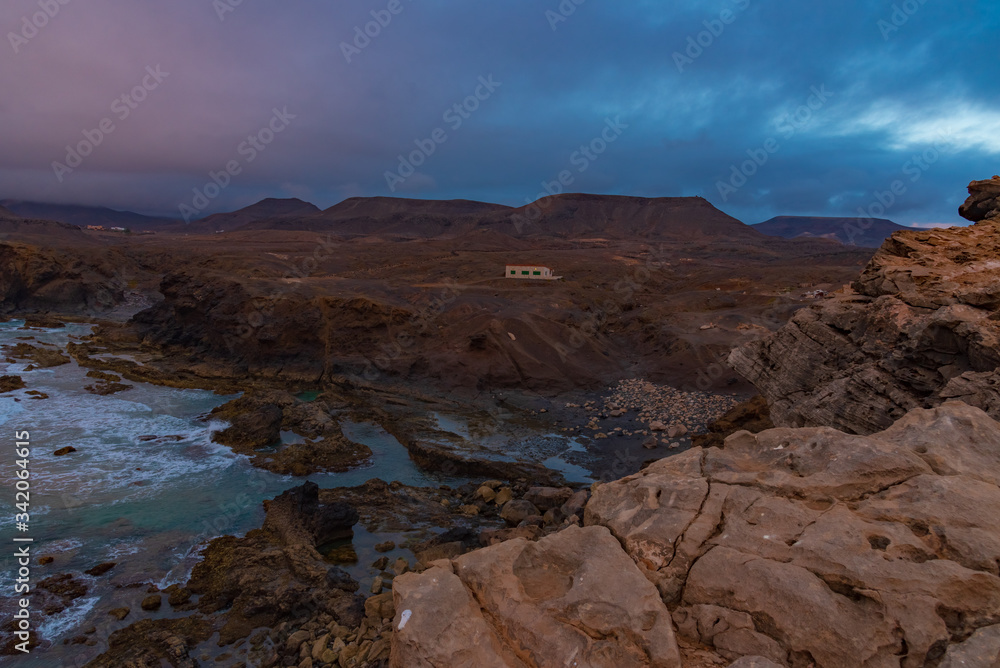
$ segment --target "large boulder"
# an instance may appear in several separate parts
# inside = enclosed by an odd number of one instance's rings
[[[478,550],[418,574],[405,574],[394,580],[395,617],[391,666],[414,668],[425,666],[482,666],[515,667],[559,665],[600,666],[610,668],[633,666],[680,667],[680,658],[669,613],[652,584],[646,580],[605,527],[572,527],[534,542],[519,538]]]
[[[968,188],[970,195],[966,201],[959,209],[960,215],[969,220],[976,222],[989,218],[1000,218],[1000,176],[994,176],[991,180],[972,181]]]
[[[870,437],[849,435],[828,428],[774,429],[755,435],[740,431],[727,439],[723,448],[695,449],[653,464],[634,476],[598,487],[586,510],[585,524],[607,526],[669,605],[681,636],[713,647],[723,657],[759,656],[783,666],[865,667],[915,667],[935,664],[944,656],[966,651],[985,656],[1000,647],[991,630],[982,642],[960,650],[958,644],[1000,619],[1000,488],[1000,425],[979,409],[949,401],[939,408],[914,410],[888,430]]]

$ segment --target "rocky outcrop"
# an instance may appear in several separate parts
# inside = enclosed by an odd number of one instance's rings
[[[1000,176],[995,175],[992,179],[972,182],[969,186],[970,198],[959,208],[959,214],[963,217],[974,222],[978,222],[985,219],[995,219],[1000,218]]]
[[[884,429],[912,408],[935,406],[950,398],[959,398],[1000,418],[1000,259],[1000,199],[1000,179],[970,184],[971,197],[963,207],[963,215],[982,221],[970,227],[898,233],[886,241],[850,290],[809,309],[800,310],[786,326],[768,338],[737,348],[729,357],[730,365],[755,385],[768,400],[773,422],[780,426],[830,426],[853,433],[868,434]]]
[[[446,666],[517,667],[559,665],[680,667],[680,660],[669,613],[652,585],[645,579],[606,528],[570,528],[535,542],[519,538],[458,557],[452,562],[443,560],[421,574],[405,574],[394,580],[395,630],[390,665],[395,667]]]
[[[755,435],[743,430],[728,437],[723,448],[697,448],[655,463],[631,477],[597,486],[585,512],[585,528],[571,527],[533,543],[520,538],[434,564],[425,573],[396,578],[392,666],[517,666],[563,665],[571,657],[582,665],[635,666],[666,665],[727,665],[837,668],[990,665],[1000,646],[1000,532],[994,519],[1000,514],[1000,425],[981,410],[954,400],[934,409],[915,409],[889,428],[872,436],[851,435],[829,428],[774,428]],[[691,659],[704,655],[709,648],[717,663]]]

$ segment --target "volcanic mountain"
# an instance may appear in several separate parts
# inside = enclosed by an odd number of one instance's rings
[[[23,218],[50,220],[82,227],[93,225],[108,227],[122,227],[137,231],[152,230],[159,230],[172,225],[176,225],[178,221],[172,219],[152,217],[128,211],[119,211],[104,207],[52,204],[8,199],[0,201],[0,205],[12,213]]]
[[[303,217],[291,216],[280,219],[263,219],[244,225],[241,230],[276,229],[333,233],[339,236],[384,236],[414,238],[452,237],[486,230],[513,237],[574,239],[597,238],[622,240],[649,239],[677,239],[694,240],[716,238],[764,240],[763,236],[750,227],[717,209],[704,199],[695,197],[657,198],[579,194],[567,194],[549,197],[519,208],[465,200],[418,200],[382,197],[349,199],[316,215]]]
[[[875,248],[880,247],[884,241],[896,231],[914,229],[899,225],[887,219],[836,217],[817,217],[779,216],[755,225],[754,229],[766,235],[786,238],[815,237],[831,239],[847,245]]]
[[[296,198],[281,199],[275,198],[267,198],[254,204],[232,212],[213,214],[182,227],[181,231],[192,233],[213,233],[219,231],[231,231],[261,221],[268,221],[279,230],[281,222],[289,218],[298,219],[308,217],[320,212],[319,208],[312,204]]]
[[[341,236],[366,236],[375,235],[414,238],[427,238],[464,232],[475,228],[481,219],[502,215],[512,209],[502,205],[465,200],[428,200],[382,197],[353,197],[311,216],[261,220],[244,225],[241,230],[273,229],[332,233]]]

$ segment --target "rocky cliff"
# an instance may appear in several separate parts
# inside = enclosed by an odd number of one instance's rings
[[[399,576],[394,585],[395,613],[391,666],[611,666],[770,666],[838,668],[945,666],[994,666],[1000,649],[1000,495],[1000,425],[980,410],[953,400],[935,409],[915,409],[885,431],[872,436],[849,435],[829,428],[773,429],[754,435],[743,431],[729,437],[722,448],[697,448],[658,462],[635,475],[596,488],[585,512],[585,528],[571,527],[535,542],[520,538],[434,564],[426,572]]]
[[[973,226],[897,233],[887,240],[850,289],[810,309],[802,309],[776,334],[733,351],[728,363],[752,383],[767,397],[774,423],[781,426],[831,426],[851,433],[868,434],[885,428],[912,408],[936,406],[948,398],[960,398],[1000,418],[1000,380],[996,372],[1000,359],[1000,178],[969,184],[970,197],[959,212],[977,223]]]
[[[998,393],[1000,278],[1000,177],[972,184],[962,213],[978,222],[973,227],[899,233],[887,241],[850,290],[798,314],[772,337],[734,350],[729,362],[762,389],[776,427],[760,432],[736,431],[716,447],[696,447],[615,482],[595,485],[580,528],[573,526],[533,542],[524,536],[434,564],[428,570],[395,580],[391,666],[658,666],[760,668],[943,668],[1000,666],[1000,446],[1000,397]]]

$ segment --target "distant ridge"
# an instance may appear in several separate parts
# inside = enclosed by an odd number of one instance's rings
[[[751,227],[766,235],[787,238],[811,237],[835,240],[846,245],[877,248],[896,231],[914,229],[909,227],[899,225],[887,219],[877,219],[838,217],[779,216]]]
[[[277,219],[283,219],[289,217],[306,217],[319,213],[320,209],[311,203],[295,198],[282,199],[278,198],[266,198],[254,204],[232,212],[213,214],[182,227],[180,231],[197,232],[206,232],[231,231],[262,220]]]
[[[580,194],[561,194],[518,208],[467,200],[426,200],[380,197],[348,199],[315,215],[302,217],[291,216],[280,219],[262,219],[243,226],[242,230],[287,230],[323,232],[344,236],[378,236],[412,238],[429,238],[461,235],[487,230],[508,236],[574,239],[593,237],[616,239],[642,238],[655,239],[696,239],[720,236],[761,239],[763,235],[698,197],[650,198],[623,196]]]
[[[85,228],[89,225],[97,225],[107,227],[123,227],[133,230],[143,231],[148,230],[158,230],[179,223],[172,219],[151,217],[128,211],[119,211],[105,207],[53,204],[8,199],[0,201],[0,205],[19,217],[31,219],[56,221]]]

